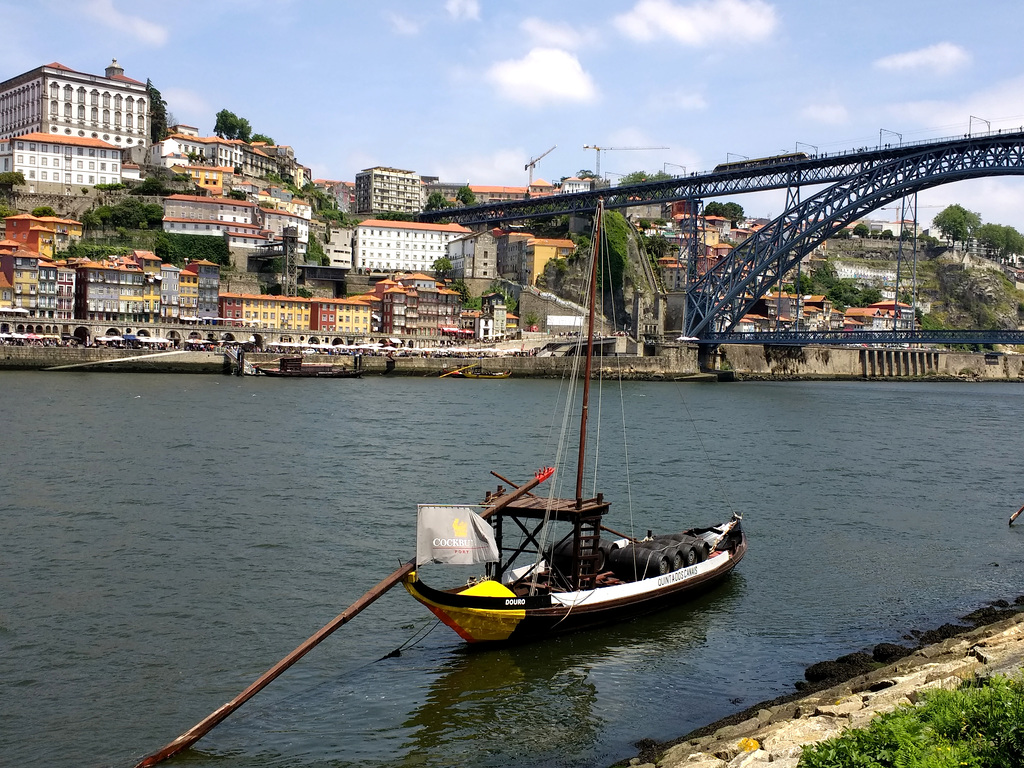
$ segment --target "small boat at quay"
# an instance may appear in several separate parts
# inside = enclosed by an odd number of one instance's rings
[[[277,362],[277,367],[258,365],[253,366],[258,375],[291,378],[359,378],[363,375],[359,364],[359,357],[353,358],[357,361],[354,367],[348,368],[331,364],[311,363],[305,362],[301,356],[289,356],[280,358]]]
[[[485,369],[480,364],[472,364],[474,365],[448,371],[442,372],[439,377],[442,378],[446,377],[472,379],[503,379],[511,377],[511,370],[490,371]]]

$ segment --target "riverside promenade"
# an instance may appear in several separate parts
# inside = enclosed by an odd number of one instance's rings
[[[730,345],[721,347],[711,362],[712,370],[700,370],[697,344],[675,343],[656,347],[649,356],[619,354],[595,357],[595,375],[633,380],[664,381],[688,381],[883,380],[1024,382],[1024,356],[1015,352],[974,352],[843,347],[775,347],[768,345]],[[53,347],[0,344],[0,370],[29,370],[173,373],[231,373],[233,365],[230,356],[220,349],[211,351],[124,349],[100,347]],[[478,357],[460,353],[455,347],[449,356],[423,355],[396,350],[390,359],[386,354],[368,354],[361,357],[364,373],[429,377],[479,362],[485,369],[510,370],[515,378],[559,378],[566,364],[566,358],[537,356],[517,348],[504,355]],[[311,363],[352,364],[353,357],[344,355],[306,354],[303,359]],[[249,352],[245,359],[254,364],[275,363],[283,353]]]
[[[747,709],[733,717],[698,730],[674,744],[648,745],[643,754],[628,761],[634,768],[797,768],[803,747],[841,735],[849,729],[865,728],[875,716],[918,703],[926,692],[935,689],[955,689],[965,682],[998,674],[1010,676],[1019,674],[1024,664],[1024,615],[1019,606],[1005,610],[984,609],[975,613],[987,622],[997,615],[1000,619],[974,627],[948,625],[920,637],[947,635],[946,639],[912,649],[886,644],[875,647],[873,656],[854,654],[808,668],[808,678],[816,669],[841,677],[843,668],[879,667],[803,696],[799,693]],[[899,659],[882,667],[871,660],[900,654]]]

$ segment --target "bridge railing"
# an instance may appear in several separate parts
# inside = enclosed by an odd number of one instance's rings
[[[677,340],[709,345],[734,344],[753,344],[787,346],[822,345],[857,346],[896,345],[1024,345],[1024,330],[983,330],[964,330],[894,331],[890,330],[868,331],[798,331],[708,333],[696,339],[681,336]]]

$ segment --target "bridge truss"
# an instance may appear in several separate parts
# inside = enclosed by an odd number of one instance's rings
[[[895,157],[865,163],[859,172],[793,204],[791,208],[738,246],[702,274],[698,274],[699,261],[690,258],[684,335],[695,336],[731,330],[756,302],[813,248],[865,214],[895,200],[935,186],[966,179],[997,175],[1024,175],[1024,135],[1016,132],[1011,134],[995,134],[927,145]],[[791,187],[799,187],[806,183],[797,169],[791,177]]]

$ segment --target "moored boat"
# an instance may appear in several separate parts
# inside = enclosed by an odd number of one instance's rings
[[[301,356],[289,356],[279,358],[277,367],[258,365],[253,366],[258,374],[276,377],[282,377],[295,378],[299,377],[318,378],[361,378],[362,372],[358,357],[354,358],[356,362],[352,368],[348,368],[329,364],[311,363],[305,362]]]
[[[622,621],[685,601],[714,587],[733,571],[746,552],[747,543],[738,514],[708,525],[640,539],[615,533],[602,524],[610,505],[600,493],[589,497],[583,493],[591,371],[594,354],[597,268],[602,232],[603,206],[599,206],[595,220],[589,294],[586,298],[588,333],[578,341],[585,354],[578,446],[575,496],[564,498],[533,494],[532,489],[555,474],[552,467],[538,473],[531,482],[518,486],[493,473],[514,488],[488,493],[482,505],[419,505],[416,569],[429,563],[485,564],[485,573],[466,585],[443,590],[428,586],[412,568],[401,579],[408,592],[469,643],[497,643],[542,640],[550,636]],[[614,538],[602,538],[602,533],[614,533]]]

